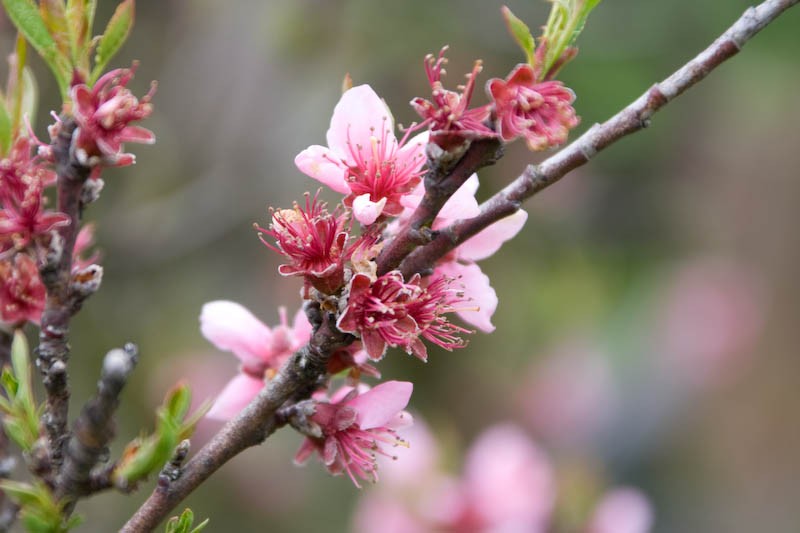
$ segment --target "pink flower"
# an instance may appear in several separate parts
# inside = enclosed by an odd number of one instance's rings
[[[464,346],[464,341],[456,336],[469,331],[448,322],[443,315],[455,311],[454,305],[462,301],[459,291],[451,288],[451,279],[439,278],[426,287],[422,287],[420,276],[416,274],[407,284],[399,271],[392,271],[374,281],[366,274],[355,274],[350,283],[347,304],[336,325],[342,331],[360,335],[365,349],[373,360],[381,359],[389,346],[401,348],[423,360],[427,360],[427,350],[420,336],[448,350]]]
[[[498,130],[504,141],[510,141],[520,136],[524,136],[530,149],[536,151],[542,150],[562,144],[566,141],[570,129],[578,125],[579,121],[572,106],[575,99],[574,93],[557,81],[538,82],[533,67],[527,64],[519,64],[509,75],[505,81],[497,78],[490,80],[487,85],[487,92],[495,102]]]
[[[25,176],[25,187],[22,197],[18,199],[11,189],[0,190],[0,198],[2,205],[0,212],[0,249],[7,250],[11,248],[23,249],[39,237],[49,236],[50,231],[58,227],[70,224],[70,217],[62,213],[44,210],[43,182],[35,177]]]
[[[436,59],[431,53],[425,57],[425,70],[432,89],[432,101],[421,98],[414,98],[410,104],[423,119],[422,125],[430,125],[432,140],[445,150],[454,145],[461,144],[464,140],[496,137],[497,133],[484,123],[490,117],[490,107],[486,105],[478,108],[468,109],[474,89],[476,77],[482,69],[481,61],[476,61],[471,73],[467,75],[467,83],[460,93],[444,89],[441,78],[445,72],[443,68],[447,61],[444,55],[448,47],[444,47]]]
[[[304,173],[346,196],[344,200],[345,205],[352,207],[355,218],[364,225],[373,224],[381,215],[396,216],[403,210],[399,200],[419,183],[425,161],[424,150],[427,140],[427,132],[408,140],[410,129],[398,143],[393,131],[394,125],[392,116],[385,104],[367,84],[348,89],[335,107],[327,135],[328,147],[314,145],[301,152],[295,159],[296,166]]]
[[[204,305],[200,316],[201,330],[202,334],[219,349],[232,352],[241,362],[239,374],[233,378],[218,397],[208,414],[210,418],[223,419],[232,418],[252,400],[264,386],[265,379],[276,372],[288,357],[308,342],[311,334],[311,326],[302,310],[297,311],[292,327],[289,327],[285,309],[280,308],[281,324],[271,329],[265,325],[244,307],[239,304],[228,301],[214,301]]]
[[[36,263],[27,255],[19,253],[11,260],[0,261],[0,318],[5,323],[18,325],[28,321],[39,324],[46,300],[46,291],[40,277]]]
[[[270,228],[266,229],[256,226],[256,229],[275,238],[277,247],[272,245],[262,238],[262,242],[268,247],[286,257],[290,261],[280,266],[278,271],[285,276],[305,276],[307,282],[325,294],[332,294],[344,284],[344,263],[349,251],[346,247],[349,236],[345,215],[337,210],[332,213],[328,213],[325,202],[318,202],[316,195],[312,200],[307,193],[305,210],[295,203],[293,209],[281,209],[273,212]]]
[[[315,450],[331,474],[346,472],[355,485],[360,488],[358,479],[378,481],[376,455],[391,456],[383,447],[405,445],[404,441],[397,436],[396,429],[411,424],[411,416],[403,410],[407,405],[414,387],[410,382],[388,381],[360,394],[357,390],[346,387],[338,392],[329,402],[317,402],[315,412],[310,418],[320,429],[321,437],[307,437],[296,454],[295,461],[302,465]]]
[[[586,533],[647,533],[651,530],[654,520],[654,514],[652,506],[646,496],[634,488],[625,487],[614,489],[605,494],[593,513]]]
[[[85,225],[79,230],[73,250],[73,272],[85,269],[91,265],[98,262],[100,258],[100,252],[94,251],[84,258],[84,254],[94,245],[94,225],[90,223]]]
[[[47,187],[55,182],[56,174],[39,158],[34,155],[34,150],[35,141],[29,137],[20,137],[15,141],[6,157],[0,160],[0,188],[3,192],[5,197],[10,197],[21,201],[30,187],[30,182],[38,182]]]
[[[499,250],[502,244],[516,235],[523,227],[527,219],[527,212],[520,210],[514,214],[495,223],[462,244],[455,250],[440,261],[435,268],[432,278],[443,277],[457,280],[458,285],[463,285],[464,305],[456,311],[460,318],[469,324],[487,333],[493,332],[495,328],[490,320],[498,304],[498,299],[489,279],[475,262],[489,257]],[[475,197],[479,184],[477,175],[472,175],[454,194],[444,205],[433,224],[433,230],[441,229],[460,219],[467,219],[478,215],[480,210]],[[403,200],[406,210],[401,216],[401,221],[412,214],[424,195],[424,189],[421,185]]]
[[[155,90],[155,82],[151,87],[150,91],[140,100],[135,97],[126,86],[133,77],[136,65],[129,69],[117,69],[109,72],[99,79],[92,88],[84,84],[76,84],[69,90],[73,105],[73,114],[78,126],[73,135],[72,148],[74,155],[80,163],[89,166],[105,165],[110,166],[126,166],[135,163],[135,155],[123,152],[123,143],[130,142],[153,144],[156,138],[150,130],[130,124],[148,117],[152,112],[151,100]]]

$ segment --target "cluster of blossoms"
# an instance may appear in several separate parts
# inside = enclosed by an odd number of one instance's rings
[[[46,290],[38,270],[47,254],[63,246],[62,238],[56,233],[74,223],[68,215],[48,208],[47,190],[56,184],[57,176],[53,169],[57,162],[54,146],[65,123],[59,118],[49,129],[53,145],[44,144],[31,134],[19,130],[7,154],[0,158],[0,321],[7,327],[19,326],[27,322],[39,323],[45,306]],[[150,93],[139,102],[125,86],[133,76],[133,69],[118,69],[102,77],[90,88],[82,83],[75,83],[70,90],[72,102],[65,107],[65,115],[72,115],[75,125],[69,154],[81,164],[92,168],[95,182],[102,167],[128,165],[134,162],[133,156],[122,152],[124,142],[154,142],[152,132],[130,124],[151,114]],[[72,275],[80,277],[98,257],[81,257],[92,244],[94,230],[90,224],[78,231],[73,249]]]
[[[490,256],[521,230],[528,216],[522,209],[488,227],[437,260],[425,272],[407,273],[381,263],[383,253],[392,242],[423,226],[430,236],[460,220],[476,217],[482,212],[475,198],[479,176],[466,173],[439,202],[427,220],[421,222],[417,213],[428,209],[430,180],[438,179],[438,156],[460,157],[475,140],[491,139],[500,144],[522,136],[535,151],[559,145],[578,121],[571,106],[575,95],[558,82],[543,79],[533,65],[517,66],[507,80],[491,79],[486,88],[491,101],[481,107],[470,107],[481,63],[476,62],[465,87],[453,92],[442,85],[445,61],[444,48],[437,58],[427,56],[425,66],[432,93],[431,99],[416,98],[410,103],[423,121],[406,128],[398,140],[392,115],[384,101],[366,84],[347,89],[335,107],[327,134],[327,146],[312,145],[295,157],[296,168],[344,197],[332,211],[315,193],[288,209],[270,209],[270,224],[255,227],[263,244],[282,256],[279,274],[303,278],[302,296],[316,312],[327,313],[340,332],[351,334],[355,342],[329,355],[328,376],[347,371],[350,383],[326,401],[324,389],[313,398],[303,421],[290,424],[308,437],[297,456],[302,461],[316,450],[331,473],[346,472],[357,485],[357,479],[376,479],[376,455],[386,455],[385,446],[398,444],[391,421],[401,415],[411,393],[411,384],[381,384],[367,393],[359,389],[361,376],[380,376],[368,362],[381,360],[390,348],[400,348],[425,362],[428,356],[426,341],[447,350],[463,347],[468,328],[452,323],[449,315],[456,314],[468,325],[489,333],[495,329],[491,319],[499,301],[488,279],[476,262]],[[241,361],[240,372],[219,396],[210,416],[229,419],[254,398],[291,354],[310,341],[313,327],[300,311],[290,328],[283,310],[281,325],[271,330],[238,304],[218,301],[205,305],[201,317],[203,335],[221,349],[233,352]],[[377,409],[381,417],[367,415]]]

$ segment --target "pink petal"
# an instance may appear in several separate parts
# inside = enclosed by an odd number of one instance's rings
[[[425,131],[407,141],[395,154],[395,163],[400,168],[412,167],[417,171],[426,161],[426,156],[425,152],[428,142],[429,132]]]
[[[294,342],[295,343],[293,349],[295,351],[307,343],[310,339],[312,332],[312,326],[307,317],[307,316],[301,307],[294,316],[292,330]]]
[[[316,446],[312,440],[308,438],[305,438],[302,443],[300,447],[296,453],[294,460],[295,464],[300,465],[304,464],[316,449]]]
[[[253,377],[246,374],[240,373],[231,380],[216,399],[213,405],[206,416],[213,419],[222,420],[228,420],[233,418],[247,406],[258,394],[264,386],[264,381]]]
[[[361,429],[367,429],[385,426],[391,420],[407,406],[413,390],[413,384],[409,382],[389,381],[380,384],[346,403],[358,412],[358,422]]]
[[[639,490],[632,488],[617,488],[606,494],[598,505],[593,515],[588,529],[588,533],[646,533],[650,531],[653,525],[654,515],[652,507],[649,501]]]
[[[483,332],[490,333],[494,331],[496,327],[492,324],[491,319],[498,305],[498,299],[496,293],[490,284],[489,278],[483,273],[478,265],[473,263],[465,265],[452,261],[437,266],[435,271],[439,274],[457,279],[456,283],[463,285],[464,296],[470,300],[463,307],[478,307],[478,310],[464,310],[456,312],[460,318],[469,324],[478,328]]]
[[[474,217],[478,215],[480,211],[475,195],[479,186],[479,182],[477,174],[473,174],[448,200],[444,205],[438,215],[434,223],[434,229],[438,229],[447,225],[458,219],[466,219]]]
[[[459,258],[470,261],[478,261],[489,257],[499,250],[502,244],[516,235],[523,228],[528,216],[524,210],[520,210],[515,213],[493,224],[465,242],[457,248]]]
[[[387,198],[383,198],[377,202],[370,201],[370,194],[367,193],[356,197],[353,201],[352,206],[354,217],[362,224],[366,226],[372,224],[381,214],[387,202]]]
[[[350,190],[345,180],[346,168],[341,161],[340,157],[332,152],[328,148],[317,145],[312,145],[296,156],[295,163],[299,170],[309,176],[319,181],[333,190],[342,194],[348,194]]]
[[[86,85],[81,84],[73,86],[71,90],[71,97],[74,103],[73,110],[73,114],[78,121],[84,123],[91,117],[95,110],[92,100],[92,96],[90,91]]]
[[[351,150],[356,150],[358,145],[366,148],[370,146],[371,137],[381,138],[383,129],[387,131],[386,138],[387,145],[386,150],[390,149],[390,144],[396,144],[396,138],[393,132],[394,125],[392,116],[387,106],[369,85],[361,85],[352,88],[345,92],[335,107],[327,135],[328,145],[332,151],[344,158],[348,165],[353,165],[357,162],[350,156]]]
[[[246,365],[251,364],[258,365],[268,361],[272,355],[269,351],[272,338],[271,330],[240,304],[229,301],[215,301],[204,304],[200,316],[201,330],[202,334],[219,349],[231,352]]]
[[[527,435],[514,425],[504,424],[487,429],[474,444],[468,454],[465,469],[465,479],[475,512],[496,530],[507,530],[503,527],[515,526],[514,531],[537,531],[548,523],[555,499],[556,489],[552,467],[544,454]]]
[[[126,126],[119,134],[119,140],[122,142],[131,142],[147,144],[151,144],[155,143],[156,138],[153,132],[145,128],[137,126]]]

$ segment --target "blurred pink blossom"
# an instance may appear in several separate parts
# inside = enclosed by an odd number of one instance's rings
[[[752,352],[765,320],[765,295],[761,281],[755,273],[736,263],[719,258],[704,258],[694,260],[681,266],[666,282],[656,324],[656,341],[668,364],[685,378],[699,384],[715,381],[733,373],[746,361],[742,357]]]
[[[519,389],[518,402],[524,414],[536,431],[550,442],[561,447],[582,446],[595,437],[612,419],[616,409],[618,399],[615,392],[615,386],[606,355],[591,346],[588,340],[568,340],[559,345],[531,367],[530,374]]]
[[[651,530],[654,520],[654,514],[651,503],[638,489],[628,487],[614,488],[605,494],[595,509],[591,519],[586,533],[646,533]]]

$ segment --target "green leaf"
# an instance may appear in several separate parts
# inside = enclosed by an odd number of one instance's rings
[[[572,55],[564,55],[570,51],[566,49],[574,44],[584,27],[589,14],[602,0],[551,0],[553,5],[546,25],[543,31],[540,44],[546,43],[547,50],[541,71],[545,77],[555,65],[556,72],[566,62],[574,56],[574,50]]]
[[[21,95],[21,108],[22,116],[27,116],[30,123],[34,125],[37,110],[38,100],[38,87],[36,81],[30,68],[25,67],[22,72],[21,82],[22,88]]]
[[[198,533],[208,525],[210,519],[207,519],[193,529],[192,528],[194,521],[194,513],[187,507],[179,517],[171,517],[166,526],[166,533]]]
[[[0,157],[5,156],[10,151],[12,136],[12,123],[11,116],[6,107],[4,99],[0,103]]]
[[[117,8],[109,21],[103,34],[100,38],[97,45],[97,52],[95,56],[95,64],[90,77],[90,83],[94,83],[103,71],[105,67],[111,59],[119,50],[127,39],[134,22],[135,14],[135,0],[124,0]]]
[[[63,512],[65,501],[57,502],[47,486],[42,481],[36,481],[33,485],[9,480],[1,480],[0,488],[21,506],[20,518],[27,531],[39,533],[65,533],[81,522],[80,517],[74,516],[65,522]]]
[[[515,16],[507,6],[502,6],[501,11],[509,32],[513,38],[524,52],[528,63],[534,66],[535,60],[535,40],[528,27],[522,20]]]
[[[179,423],[187,413],[191,402],[191,392],[189,387],[185,383],[180,383],[169,391],[165,403],[165,407],[169,417]]]
[[[61,91],[62,97],[66,97],[71,70],[71,66],[68,58],[62,54],[50,33],[40,12],[33,0],[1,0],[9,17],[15,26],[37,51],[48,65],[55,76],[58,86]]]
[[[66,57],[70,54],[70,39],[66,16],[65,5],[63,0],[39,0],[39,7],[42,18],[46,27],[62,55]]]

